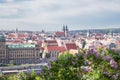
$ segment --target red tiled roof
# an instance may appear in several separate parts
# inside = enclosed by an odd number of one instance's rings
[[[25,34],[24,34],[18,34],[19,39],[20,38],[25,38],[29,36]]]
[[[103,36],[103,34],[99,33],[97,34],[95,35],[97,36]]]
[[[64,35],[66,33],[62,32],[57,32],[59,31],[55,32],[55,35]]]
[[[16,35],[15,34],[11,34],[6,37],[8,38],[16,38]]]
[[[77,47],[75,43],[66,43],[65,45],[67,50],[69,51],[71,49],[77,49]]]
[[[56,40],[47,40],[43,42],[47,43],[49,45],[57,46],[58,44]]]
[[[47,46],[47,50],[50,51],[56,51],[65,52],[66,51],[65,47],[53,46]]]

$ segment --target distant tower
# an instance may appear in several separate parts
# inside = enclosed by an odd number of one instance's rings
[[[90,34],[90,30],[88,30],[87,35],[87,37],[90,37],[91,33]]]
[[[109,30],[109,36],[112,37],[113,37],[113,31],[111,30]]]
[[[63,24],[63,32],[65,32],[65,26]]]
[[[68,31],[69,31],[67,26],[66,24],[65,31],[65,36],[68,36]]]
[[[43,30],[40,32],[45,33],[45,31]]]
[[[18,30],[18,28],[16,28],[15,33],[16,33],[20,32]]]

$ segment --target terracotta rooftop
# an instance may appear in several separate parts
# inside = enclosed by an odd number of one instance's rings
[[[65,47],[53,46],[47,46],[47,50],[50,51],[56,51],[65,52],[66,51]]]
[[[66,43],[65,45],[67,50],[69,51],[71,49],[76,49],[77,51],[77,47],[75,43]]]
[[[64,35],[66,33],[62,32],[57,32],[59,31],[55,32],[55,35]]]
[[[6,37],[9,38],[16,38],[16,35],[14,34],[10,34]]]
[[[97,34],[95,35],[97,36],[103,36],[103,34],[99,33]]]
[[[19,39],[20,38],[25,38],[29,36],[25,34],[24,34],[18,34]]]
[[[56,40],[45,40],[44,42],[48,44],[47,45],[59,46],[58,45],[58,44]]]

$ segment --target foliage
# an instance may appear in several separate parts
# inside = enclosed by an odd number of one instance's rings
[[[36,74],[34,70],[32,70],[32,72],[29,77],[29,80],[35,80],[36,78]]]
[[[90,50],[80,49],[78,53],[79,54],[71,54],[68,52],[59,55],[57,60],[52,62],[50,62],[50,67],[44,67],[40,75],[36,75],[34,71],[33,70],[31,74],[21,73],[20,72],[20,76],[16,76],[18,75],[7,77],[9,76],[4,76],[0,77],[0,80],[32,80],[120,80],[120,57],[118,53],[117,53],[113,50],[108,50],[110,49],[102,50],[100,47],[98,50],[88,49]]]
[[[53,62],[51,62],[51,67],[50,69],[46,67],[41,74],[42,78],[46,80],[88,80],[86,79],[91,80],[119,80],[120,78],[120,68],[119,70],[120,62],[120,58],[119,54],[114,51],[115,50],[111,50],[107,49],[103,51],[101,48],[97,50],[90,49],[92,50],[87,50],[81,49],[78,54],[74,55],[73,55],[68,52],[67,52],[64,54],[59,56],[57,60]]]
[[[84,63],[82,59],[83,59],[83,56],[82,55],[73,55],[68,52],[67,52],[64,54],[59,56],[57,60],[53,62],[51,62],[51,68],[49,69],[46,67],[41,74],[42,78],[44,78],[46,80],[57,80],[55,79],[60,80],[65,80],[63,79],[67,80],[71,80],[69,79],[75,80],[79,79],[79,74],[81,77],[81,71],[80,67],[77,67],[83,65],[83,63]],[[77,58],[75,57],[77,56]],[[80,59],[82,60],[79,60]]]
[[[14,66],[14,61],[12,60],[11,59],[9,64],[6,65],[9,66]]]

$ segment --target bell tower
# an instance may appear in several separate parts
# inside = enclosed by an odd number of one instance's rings
[[[63,32],[64,32],[66,37],[68,37],[68,33],[69,31],[67,25],[65,26],[64,24],[63,28]]]

